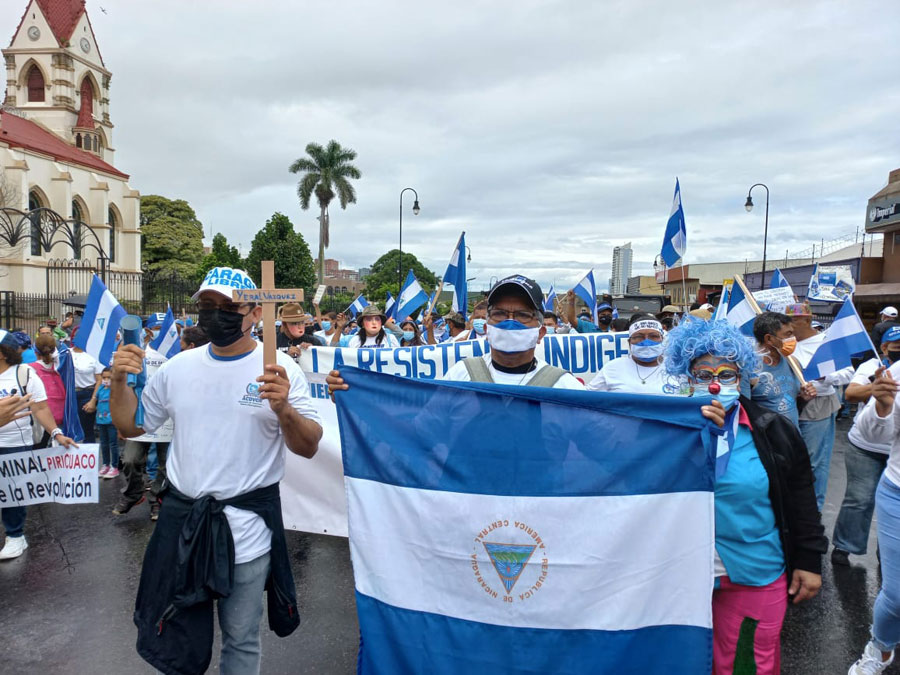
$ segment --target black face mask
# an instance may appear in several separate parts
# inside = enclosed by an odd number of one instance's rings
[[[900,350],[893,351],[888,349],[887,354],[888,359],[891,363],[895,363],[900,360]]]
[[[602,325],[610,325],[612,321],[612,316],[610,315],[600,315],[598,318],[598,323]]]
[[[244,333],[242,327],[245,316],[241,313],[217,309],[199,310],[199,325],[208,335],[212,344],[218,347],[228,347],[242,338]]]

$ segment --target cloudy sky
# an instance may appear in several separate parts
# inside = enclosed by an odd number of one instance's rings
[[[350,267],[366,266],[398,243],[399,192],[408,185],[417,189],[423,211],[415,218],[405,201],[404,246],[440,275],[461,229],[471,249],[473,287],[480,288],[491,276],[525,271],[543,284],[572,285],[592,266],[605,287],[613,245],[634,242],[634,274],[651,272],[668,215],[676,176],[680,178],[688,231],[688,262],[759,259],[762,248],[764,191],[753,192],[758,208],[748,215],[743,207],[749,185],[762,181],[771,187],[769,257],[855,232],[863,223],[866,201],[900,165],[900,44],[896,38],[900,9],[898,2],[735,2],[601,1],[373,2],[121,0],[88,0],[88,8],[106,65],[113,73],[111,105],[118,164],[139,191],[188,199],[209,231],[222,232],[246,252],[255,232],[275,210],[288,215],[313,248],[317,242],[315,211],[301,212],[289,166],[310,141],[335,140],[358,151],[358,203],[343,211],[333,207],[330,256]],[[10,36],[19,17],[6,13]]]

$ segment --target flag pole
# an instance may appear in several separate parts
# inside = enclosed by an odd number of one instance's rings
[[[430,315],[438,301],[439,297],[442,292],[444,284],[443,276],[440,281],[439,287],[437,291],[436,291],[427,311],[428,315]]]
[[[681,271],[683,291],[684,303],[683,305],[684,309],[684,313],[687,314],[689,306],[688,301],[686,289],[685,270],[686,266],[684,260],[684,256],[681,259]]]
[[[734,281],[743,291],[745,296],[757,315],[761,314],[762,310],[754,297],[745,284],[740,274],[734,274]],[[790,368],[803,387],[807,383],[802,373],[802,369],[794,356],[781,356],[786,359]]]

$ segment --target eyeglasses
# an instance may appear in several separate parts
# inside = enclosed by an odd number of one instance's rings
[[[536,315],[534,311],[526,310],[521,310],[511,311],[499,309],[491,309],[488,313],[488,318],[493,322],[498,323],[511,318],[522,323],[528,323],[536,319]]]
[[[739,377],[739,372],[733,368],[728,366],[721,366],[715,370],[708,368],[704,368],[693,370],[691,374],[694,379],[699,383],[708,384],[715,380],[722,384],[729,385],[736,383]]]
[[[232,312],[237,312],[248,303],[237,303],[229,302],[218,304],[210,300],[202,300],[195,303],[196,311],[205,311],[218,309],[220,310]]]
[[[639,332],[630,336],[628,340],[630,344],[637,344],[645,340],[649,340],[655,342],[662,342],[663,338],[662,335],[655,331],[643,333]]]

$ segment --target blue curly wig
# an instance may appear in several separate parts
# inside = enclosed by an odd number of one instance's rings
[[[741,333],[737,327],[725,320],[711,321],[690,317],[667,334],[664,364],[668,373],[675,376],[690,376],[691,363],[708,353],[734,362],[742,373],[758,372],[762,361],[756,350],[755,341]]]

